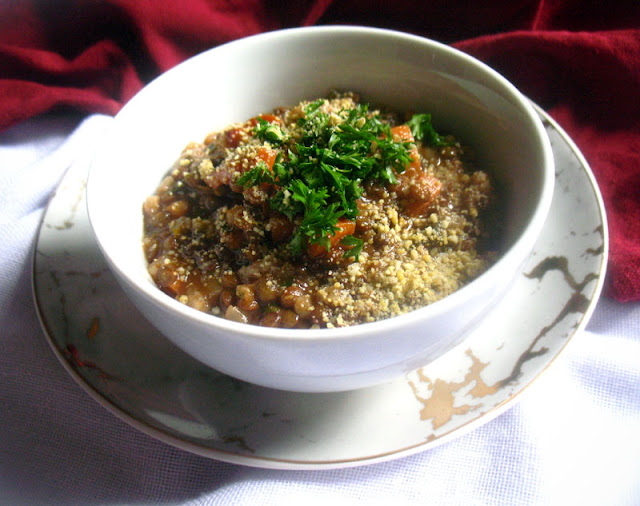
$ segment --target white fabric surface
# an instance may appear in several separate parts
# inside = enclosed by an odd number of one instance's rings
[[[350,469],[325,471],[272,471],[226,464],[187,453],[153,439],[128,426],[89,397],[64,370],[51,351],[40,328],[31,296],[31,251],[41,214],[64,169],[83,155],[110,118],[96,115],[83,121],[58,115],[29,121],[0,134],[0,406],[0,505],[44,504],[57,505],[105,505],[154,504],[205,505],[426,504],[497,505],[544,504],[557,505],[640,505],[640,303],[623,305],[602,298],[586,330],[577,336],[542,376],[529,387],[512,408],[494,420],[450,442],[423,453],[385,463]]]

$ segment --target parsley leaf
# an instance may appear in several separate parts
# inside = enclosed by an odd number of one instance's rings
[[[261,140],[269,142],[274,145],[280,145],[284,143],[286,139],[286,135],[278,125],[269,122],[259,117],[257,119],[257,125],[254,127],[253,134]]]
[[[244,187],[255,186],[264,183],[273,183],[275,180],[273,173],[269,169],[264,161],[260,160],[254,167],[241,175],[237,180],[237,184]]]
[[[362,239],[351,236],[347,236],[342,239],[341,243],[347,246],[353,246],[345,253],[345,257],[353,257],[357,259],[362,250],[364,244]]]
[[[424,114],[414,114],[407,124],[410,128],[415,139],[421,141],[425,144],[438,147],[450,145],[450,143],[446,141],[445,137],[438,134],[432,126],[431,115],[426,113]]]

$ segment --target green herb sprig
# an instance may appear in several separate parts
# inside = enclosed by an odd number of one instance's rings
[[[275,179],[273,174],[269,169],[266,163],[261,159],[252,169],[242,174],[236,181],[238,185],[245,187],[256,186],[265,183],[274,183]]]
[[[282,145],[286,140],[286,135],[278,125],[269,122],[262,118],[258,117],[256,126],[254,127],[253,134],[261,140],[269,142],[274,145]]]
[[[451,143],[447,141],[445,137],[438,134],[432,125],[431,115],[427,113],[415,114],[407,123],[410,128],[413,135],[416,140],[421,141],[426,145],[438,147],[451,145]]]

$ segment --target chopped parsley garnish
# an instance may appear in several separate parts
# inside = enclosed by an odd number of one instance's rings
[[[438,134],[433,127],[430,114],[424,113],[426,114],[415,114],[408,123],[408,124],[415,139],[421,141],[426,145],[435,146],[435,147],[446,146],[450,144],[445,137]]]
[[[244,187],[255,186],[264,183],[274,183],[274,178],[273,174],[269,169],[264,161],[260,160],[257,165],[256,165],[250,170],[241,175],[237,180],[237,184]]]
[[[345,257],[353,257],[357,260],[362,249],[364,244],[362,239],[351,236],[347,236],[342,239],[341,243],[352,247],[345,253]]]
[[[271,170],[262,161],[237,179],[238,184],[246,187],[264,183],[274,184],[277,190],[270,201],[270,206],[291,219],[301,219],[290,243],[291,252],[295,255],[301,254],[309,244],[318,244],[330,249],[330,235],[336,234],[338,219],[354,220],[358,216],[357,199],[361,196],[363,183],[372,180],[393,184],[397,183],[396,174],[402,173],[411,161],[411,142],[394,142],[389,124],[382,121],[378,113],[370,113],[367,105],[359,104],[354,108],[338,111],[339,121],[322,110],[326,99],[320,99],[308,104],[304,110],[306,116],[297,121],[302,134],[291,140],[278,125],[259,119],[253,133],[258,139],[282,146],[286,156],[278,155]],[[422,139],[426,133],[441,139],[431,128],[429,115],[419,115],[409,122]],[[344,254],[357,260],[362,249],[362,241],[350,235],[343,238],[341,244],[352,247]]]
[[[285,134],[279,126],[269,122],[262,118],[257,118],[257,124],[254,128],[253,132],[256,137],[264,141],[270,142],[271,144],[280,145],[284,143],[286,139]]]

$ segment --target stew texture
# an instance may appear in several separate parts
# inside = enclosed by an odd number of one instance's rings
[[[499,200],[488,173],[475,169],[469,152],[453,136],[442,136],[433,129],[428,113],[406,116],[373,108],[349,92],[274,110],[210,134],[202,141],[187,145],[154,194],[144,202],[144,249],[150,275],[159,288],[182,303],[202,311],[240,322],[282,328],[338,327],[380,320],[420,308],[447,296],[485,271],[496,256],[500,237]]]

